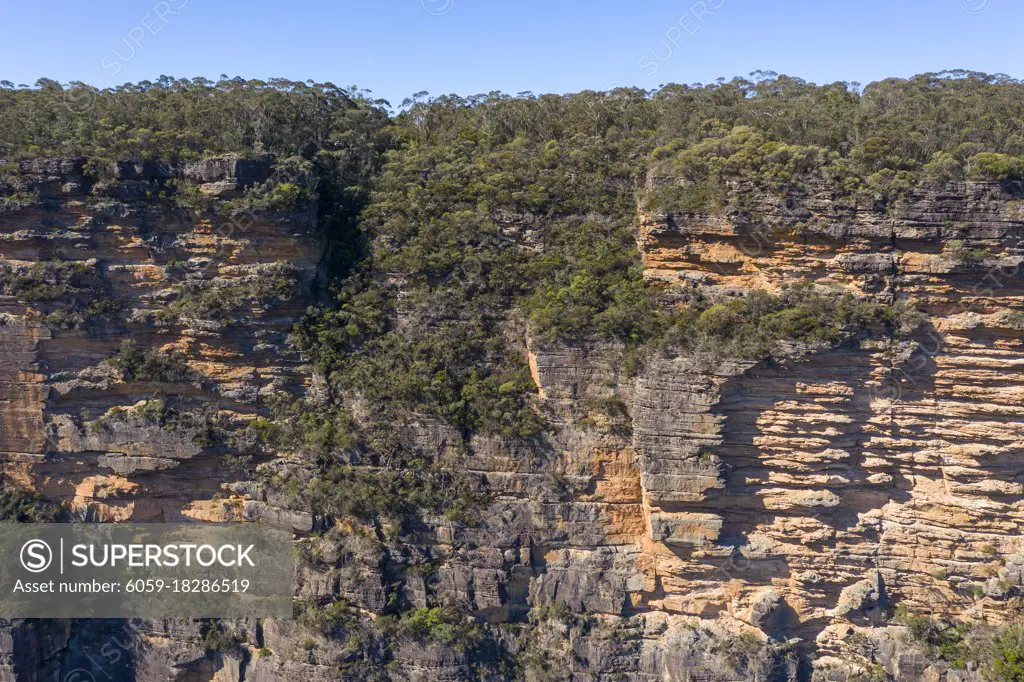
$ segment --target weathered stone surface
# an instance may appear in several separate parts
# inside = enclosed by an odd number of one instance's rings
[[[985,183],[964,183],[915,191],[891,211],[833,201],[813,193],[795,198],[797,207],[813,216],[803,234],[789,233],[791,209],[767,201],[761,206],[769,231],[708,216],[644,216],[640,240],[649,278],[670,283],[682,294],[698,280],[711,290],[776,289],[800,278],[885,302],[896,297],[914,299],[931,318],[912,344],[854,342],[835,352],[811,356],[792,365],[740,368],[724,378],[720,369],[677,373],[663,362],[641,378],[632,410],[653,539],[665,539],[662,508],[685,519],[713,513],[722,518],[718,544],[740,550],[750,561],[729,560],[734,589],[721,592],[720,609],[775,589],[798,613],[788,632],[814,642],[822,619],[849,618],[875,622],[884,617],[887,599],[920,611],[963,617],[997,613],[1020,579],[1012,564],[1022,519],[1012,464],[1019,449],[1017,367],[1024,359],[1019,333],[1003,321],[1018,308],[1024,291],[1018,272],[1022,222],[1015,188]],[[659,565],[665,591],[683,593],[709,584],[709,565],[698,543],[694,551]],[[668,479],[663,459],[691,457],[703,448],[723,472],[717,482],[695,467]],[[985,264],[973,268],[950,262],[942,249],[953,238],[992,254]],[[826,638],[818,646],[844,648],[842,640]],[[660,606],[670,610],[677,601],[665,598]],[[677,602],[694,610],[693,598]]]
[[[33,186],[54,186],[49,203],[0,214],[0,261],[18,264],[58,258],[97,265],[113,297],[128,315],[128,324],[70,330],[46,326],[36,318],[49,310],[44,303],[24,304],[0,296],[0,342],[6,350],[0,361],[0,452],[7,456],[9,474],[71,506],[107,505],[82,494],[97,487],[82,487],[82,481],[100,475],[125,476],[140,485],[122,489],[119,520],[177,518],[183,505],[213,495],[228,479],[218,462],[223,456],[188,429],[174,431],[142,421],[100,419],[114,411],[139,409],[154,399],[172,398],[196,406],[221,405],[220,417],[241,425],[260,412],[255,398],[278,391],[299,392],[309,379],[296,352],[285,341],[293,321],[309,302],[309,293],[316,285],[324,246],[314,224],[315,205],[284,217],[274,214],[248,215],[226,226],[152,198],[166,189],[162,183],[181,176],[201,182],[231,182],[246,187],[271,175],[273,160],[226,157],[194,162],[184,168],[156,161],[119,163],[114,181],[95,183],[86,198],[61,186],[86,182],[81,159],[40,160],[21,164],[23,182]],[[251,285],[286,263],[296,275],[295,299],[268,310],[242,304],[232,325],[183,317],[170,325],[153,321],[180,297],[183,283],[211,287]],[[122,380],[101,363],[129,338],[141,349],[155,348],[182,353],[197,377],[191,386]],[[112,215],[97,194],[117,189],[121,203]],[[17,462],[47,456],[37,467],[25,468]]]
[[[861,205],[812,191],[787,203],[758,197],[767,231],[720,216],[641,216],[640,244],[648,278],[683,301],[698,287],[722,295],[807,280],[881,302],[912,297],[930,321],[911,342],[880,332],[826,352],[795,348],[776,362],[723,363],[665,353],[650,358],[636,377],[623,369],[623,349],[599,343],[560,346],[519,339],[540,393],[538,406],[553,427],[538,440],[464,434],[426,415],[409,414],[393,426],[396,437],[491,493],[491,503],[474,527],[426,516],[387,550],[374,532],[336,526],[318,548],[327,571],[305,566],[296,573],[296,594],[304,599],[343,600],[368,620],[387,610],[391,593],[418,609],[442,603],[465,608],[487,625],[493,645],[513,657],[543,651],[551,668],[585,680],[683,680],[796,679],[796,655],[812,660],[821,679],[844,679],[878,665],[901,681],[971,679],[929,660],[906,640],[904,628],[882,626],[895,604],[951,617],[1002,620],[1023,582],[1020,458],[1024,346],[1005,316],[1022,308],[1022,219],[1015,187],[962,183],[914,191],[898,206]],[[0,448],[9,478],[104,520],[242,519],[288,525],[303,533],[325,530],[325,520],[291,506],[283,490],[254,495],[255,488],[221,465],[220,453],[195,441],[128,421],[90,432],[89,425],[112,408],[137,406],[169,387],[121,380],[100,365],[126,339],[183,353],[200,378],[185,391],[240,425],[260,413],[260,398],[279,390],[326,395],[324,377],[313,377],[287,343],[287,330],[308,299],[270,310],[246,309],[238,323],[191,319],[163,327],[152,320],[179,295],[168,262],[213,285],[252,281],[271,263],[292,262],[306,292],[315,285],[322,249],[311,212],[258,217],[242,232],[146,202],[146,185],[183,174],[213,196],[230,196],[270,173],[263,160],[214,159],[184,167],[127,163],[109,187],[91,188],[78,161],[25,162],[21,172],[53,205],[0,213],[0,258],[27,263],[67,252],[98,259],[116,297],[133,310],[127,327],[67,331],[32,322],[19,302],[0,299]],[[136,679],[332,680],[350,653],[340,632],[331,637],[293,621],[239,625],[245,637],[236,656],[209,655],[196,624],[150,624],[134,634],[125,660]],[[16,623],[0,627],[0,679],[53,679],[69,672],[89,628],[80,623]],[[462,680],[474,662],[454,648],[417,643],[396,650],[389,672],[395,680]],[[952,263],[942,250],[953,238],[992,253],[989,268]],[[502,229],[528,233],[526,222],[507,216]],[[868,640],[872,657],[856,648]]]

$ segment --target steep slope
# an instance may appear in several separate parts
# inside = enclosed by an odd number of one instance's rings
[[[672,509],[674,520],[699,538],[685,538],[686,555],[668,567],[686,596],[676,608],[697,613],[711,608],[739,613],[771,591],[791,610],[786,628],[829,648],[842,649],[849,623],[870,623],[872,610],[897,601],[918,611],[998,621],[1014,612],[1006,604],[1019,587],[1020,470],[1016,373],[1022,351],[1018,323],[1021,292],[1019,186],[988,183],[956,183],[915,189],[889,207],[833,198],[820,190],[782,201],[761,198],[758,226],[709,215],[644,215],[640,239],[649,278],[683,289],[696,286],[735,294],[753,288],[775,289],[796,279],[852,290],[861,296],[911,299],[928,314],[928,323],[910,339],[882,338],[786,365],[765,364],[692,374],[683,381],[641,380],[637,404],[659,406],[657,418],[636,414],[638,443],[647,472],[679,467],[680,454],[710,450],[722,473],[710,483],[697,472],[674,477],[644,476],[647,498],[656,510]],[[737,580],[727,586],[711,570],[724,545],[744,556]],[[787,228],[796,215],[811,226],[796,232]],[[691,490],[699,480],[699,494],[680,497],[679,490]],[[669,376],[677,361],[659,373]]]
[[[99,678],[96,660],[110,679],[265,680],[965,680],[994,679],[991,661],[1015,656],[1024,551],[1020,546],[1019,395],[1024,145],[1013,125],[1021,84],[979,75],[927,76],[854,90],[785,79],[602,94],[421,100],[390,120],[330,85],[171,82],[97,94],[97,118],[69,117],[44,88],[0,96],[0,119],[27,112],[35,123],[8,134],[19,161],[0,164],[0,434],[6,515],[10,520],[284,522],[296,529],[295,617],[292,621],[20,621],[0,626],[0,680]],[[107,138],[114,123],[132,131],[124,146]],[[89,155],[35,159],[37,149]]]
[[[21,181],[39,200],[0,215],[0,251],[5,287],[3,336],[15,350],[14,363],[7,363],[0,416],[7,476],[73,508],[84,507],[99,520],[171,521],[192,513],[220,518],[225,512],[209,498],[219,491],[230,432],[259,414],[258,397],[302,387],[310,378],[297,372],[301,359],[284,344],[292,323],[311,299],[325,247],[317,230],[315,203],[305,202],[286,212],[243,213],[231,218],[200,217],[176,204],[179,180],[220,201],[241,195],[242,189],[272,177],[272,162],[224,158],[175,168],[167,164],[121,164],[110,181],[90,181],[83,173],[83,159],[23,162]],[[102,314],[92,315],[97,300],[103,303]]]

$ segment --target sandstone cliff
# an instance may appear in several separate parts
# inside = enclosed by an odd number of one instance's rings
[[[685,354],[657,352],[634,374],[625,368],[622,348],[598,342],[568,346],[520,340],[550,427],[541,439],[472,435],[464,447],[451,427],[416,413],[394,428],[433,460],[474,477],[491,497],[477,524],[430,517],[389,545],[337,526],[318,542],[319,559],[298,569],[296,595],[342,598],[368,620],[385,611],[390,593],[425,608],[428,593],[472,613],[487,628],[487,644],[468,652],[448,643],[409,643],[394,653],[390,676],[410,680],[504,679],[498,661],[519,659],[527,679],[660,680],[780,679],[870,671],[880,666],[897,679],[969,679],[926,657],[889,619],[896,604],[964,619],[1005,620],[1023,582],[1018,366],[1024,364],[1020,335],[1022,192],[1010,184],[954,183],[912,191],[896,204],[836,198],[820,187],[783,201],[755,195],[759,218],[638,211],[638,240],[648,280],[671,300],[695,295],[733,296],[804,279],[878,301],[913,300],[929,321],[909,340],[877,330],[834,349],[798,348],[773,361],[708,363]],[[22,162],[16,189],[33,199],[10,204],[0,212],[0,260],[9,284],[0,300],[0,444],[6,480],[59,502],[76,518],[106,521],[287,520],[302,532],[327,529],[278,493],[248,484],[255,466],[278,467],[272,453],[250,452],[234,435],[267,409],[263,399],[278,393],[315,394],[317,380],[286,338],[293,322],[319,292],[325,246],[313,198],[284,210],[196,211],[195,197],[221,206],[274,175],[273,160],[213,159],[188,165],[124,164],[101,180],[78,160]],[[4,629],[2,679],[39,680],[67,676],[113,639],[126,642],[109,668],[119,679],[258,680],[336,680],[359,643],[299,622],[232,623],[240,645],[217,653],[202,644],[209,624],[20,622]],[[129,359],[153,350],[170,359],[173,376],[145,374]],[[31,268],[42,262],[80,264],[91,273],[87,282]],[[32,278],[61,292],[24,294]],[[114,313],[89,316],[101,298]],[[425,563],[433,568],[427,577],[404,570]]]
[[[214,159],[177,168],[155,163],[121,164],[108,180],[84,174],[83,160],[22,162],[21,182],[37,201],[0,212],[0,255],[9,279],[58,288],[54,295],[7,290],[0,300],[4,316],[0,331],[9,354],[0,385],[0,446],[7,476],[100,520],[172,521],[186,516],[219,518],[222,505],[209,505],[223,478],[223,454],[228,448],[221,438],[202,439],[193,427],[173,428],[154,414],[137,414],[140,409],[161,402],[183,414],[197,414],[226,433],[256,416],[258,398],[276,390],[299,390],[310,378],[299,370],[300,358],[284,343],[292,323],[313,295],[324,247],[316,226],[316,204],[308,203],[288,212],[199,217],[174,201],[186,185],[221,202],[272,175],[270,160]],[[134,376],[109,363],[127,339],[140,351],[155,350],[182,360],[188,376]],[[68,326],[65,321],[99,296],[115,311]],[[59,268],[71,264],[93,272],[88,288],[69,282]],[[271,278],[281,279],[280,290],[265,294],[259,288]],[[53,272],[38,270],[45,264],[58,264]]]

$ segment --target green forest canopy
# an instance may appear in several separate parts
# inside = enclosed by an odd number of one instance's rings
[[[677,210],[722,210],[727,181],[741,178],[785,194],[808,178],[851,193],[861,188],[903,189],[915,183],[966,178],[1008,181],[1024,178],[1024,83],[1002,75],[957,71],[878,81],[862,88],[852,83],[815,84],[769,72],[705,85],[669,85],[654,91],[631,89],[561,95],[413,96],[395,115],[366,92],[313,81],[167,78],[103,89],[42,79],[32,89],[0,81],[0,157],[9,161],[40,156],[86,156],[96,163],[126,159],[186,160],[213,154],[274,154],[280,159],[300,157],[316,167],[322,222],[340,244],[335,304],[309,312],[294,336],[328,375],[339,394],[357,390],[388,420],[388,405],[432,413],[464,429],[529,436],[541,428],[526,401],[532,385],[522,360],[505,342],[509,322],[525,319],[537,340],[601,337],[637,347],[671,340],[733,349],[736,354],[765,354],[777,338],[832,339],[847,324],[884,321],[903,329],[896,310],[864,310],[809,326],[809,312],[829,307],[803,288],[755,306],[726,309],[703,300],[682,312],[664,307],[644,285],[635,242],[635,199],[649,170],[691,181],[686,195],[666,197]],[[733,336],[757,329],[757,344],[738,344]],[[398,328],[400,285],[402,315],[415,335]]]
[[[624,88],[605,93],[586,91],[575,95],[510,96],[495,92],[472,96],[414,97],[389,121],[421,137],[451,138],[460,120],[475,118],[490,141],[501,144],[521,135],[544,140],[567,140],[578,134],[606,133],[613,128],[626,136],[643,129],[662,145],[678,140],[689,145],[738,126],[748,126],[779,142],[820,147],[854,160],[859,172],[920,169],[942,151],[962,161],[982,152],[1024,156],[1024,84],[1010,77],[965,71],[950,71],[875,82],[862,89],[855,83],[816,84],[767,72],[706,85],[668,85],[653,91]],[[44,78],[31,88],[0,80],[0,157],[8,160],[36,156],[94,156],[123,159],[144,157],[177,158],[228,152],[293,155],[344,144],[356,118],[383,128],[388,122],[387,103],[355,88],[344,89],[329,83],[227,79],[178,79],[162,76],[156,82],[144,81],[101,90],[79,83],[66,85]]]

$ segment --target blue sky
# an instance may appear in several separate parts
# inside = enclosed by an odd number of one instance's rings
[[[40,77],[107,85],[171,75],[180,77],[238,75],[248,78],[283,77],[365,87],[396,105],[414,92],[474,94],[491,90],[561,92],[634,85],[650,89],[666,82],[707,82],[764,68],[820,82],[853,80],[865,83],[889,75],[903,76],[949,68],[965,68],[1024,77],[1024,51],[1017,48],[1019,27],[1024,24],[1024,3],[1017,0],[633,0],[294,0],[290,2],[222,0],[47,0],[43,2],[0,1],[0,80],[31,84]]]

